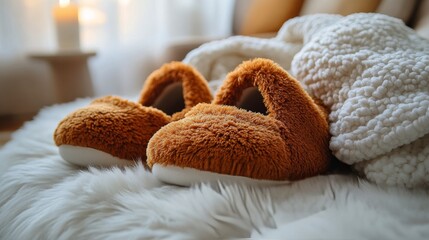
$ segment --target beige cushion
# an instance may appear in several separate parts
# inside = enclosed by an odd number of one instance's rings
[[[374,12],[380,4],[381,0],[361,0],[357,1],[343,0],[306,0],[301,10],[300,15],[306,15],[318,13],[327,13],[344,15],[348,15],[353,13],[362,12]]]
[[[398,18],[402,19],[405,23],[408,23],[412,15],[415,6],[417,2],[416,0],[382,0],[376,11],[378,13],[386,14],[387,15]]]
[[[277,32],[286,20],[298,16],[304,0],[247,0],[241,1],[237,1],[236,9],[237,18],[235,18],[235,33],[241,35],[251,35],[269,32]]]
[[[421,5],[417,13],[416,22],[414,29],[416,30],[419,35],[429,39],[429,0],[423,0],[421,3]]]

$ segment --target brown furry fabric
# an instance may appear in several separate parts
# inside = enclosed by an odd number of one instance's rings
[[[158,164],[187,167],[224,174],[243,176],[257,179],[278,180],[296,180],[315,175],[326,171],[330,161],[331,155],[328,144],[330,138],[326,114],[301,87],[300,83],[274,62],[264,59],[256,59],[242,64],[229,74],[212,104],[199,104],[186,114],[184,119],[169,124],[157,132],[151,139],[148,146],[148,165]],[[261,93],[268,111],[268,116],[235,107],[244,89],[256,86]]]
[[[54,134],[54,140],[57,145],[67,144],[77,146],[93,148],[123,159],[135,160],[140,157],[144,159],[146,156],[146,147],[147,143],[154,133],[169,122],[171,118],[158,109],[148,107],[113,96],[108,96],[95,100],[88,106],[69,115],[60,122]]]
[[[210,103],[212,99],[212,96],[208,86],[207,82],[201,74],[192,67],[180,62],[173,62],[163,65],[161,68],[155,71],[148,77],[147,81],[142,90],[139,101],[144,106],[150,106],[154,103],[156,99],[167,86],[176,82],[182,82],[183,92],[183,96],[185,104],[185,109],[182,110],[186,112],[199,103]],[[178,114],[178,116],[184,116],[184,114]]]
[[[200,102],[210,102],[212,98],[206,81],[198,72],[188,65],[178,62],[172,62],[163,66],[151,74],[146,81],[138,104],[118,97],[110,96],[100,98],[95,100],[88,106],[80,109],[70,114],[58,124],[54,134],[55,143],[59,146],[65,144],[76,146],[93,148],[110,154],[121,159],[132,160],[142,159],[144,162],[146,159],[146,150],[147,144],[152,135],[162,127],[172,121],[182,118],[189,109]],[[166,87],[174,82],[181,82],[182,86],[185,108],[181,111],[169,116],[160,110],[149,106],[158,98]]]

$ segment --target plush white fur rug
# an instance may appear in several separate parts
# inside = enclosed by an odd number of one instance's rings
[[[0,239],[162,239],[166,238],[181,239],[243,238],[300,239],[429,239],[429,193],[424,190],[410,190],[378,187],[351,175],[336,175],[320,176],[277,187],[260,187],[220,183],[216,185],[199,185],[188,188],[165,185],[159,182],[140,165],[126,169],[80,169],[62,160],[52,139],[52,135],[58,121],[71,111],[87,104],[90,100],[80,100],[72,103],[50,107],[42,110],[38,116],[13,135],[13,140],[0,150]]]

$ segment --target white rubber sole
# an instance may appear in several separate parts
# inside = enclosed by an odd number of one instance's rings
[[[207,171],[203,171],[191,168],[183,168],[175,166],[165,166],[158,164],[154,164],[152,167],[152,174],[159,180],[166,183],[175,185],[184,186],[190,186],[197,183],[214,183],[219,182],[236,183],[254,185],[259,185],[268,186],[288,184],[292,181],[285,181],[263,180],[249,178],[247,177],[237,176],[215,173]]]
[[[60,145],[59,148],[59,152],[62,158],[68,162],[77,165],[86,167],[90,166],[101,167],[121,167],[132,166],[137,165],[135,161],[118,158],[106,153],[92,148],[76,146],[68,145]]]

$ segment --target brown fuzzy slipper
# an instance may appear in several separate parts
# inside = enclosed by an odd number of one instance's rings
[[[179,62],[172,62],[155,71],[147,78],[138,103],[133,102],[114,96],[103,97],[95,100],[88,106],[80,109],[70,114],[59,123],[54,134],[54,140],[59,149],[62,158],[69,162],[83,166],[123,166],[135,164],[136,160],[146,161],[146,150],[147,144],[152,135],[162,127],[170,122],[181,118],[194,106],[199,103],[209,103],[212,98],[207,82],[197,71],[190,66]]]
[[[302,179],[325,172],[331,159],[331,154],[328,146],[330,137],[326,112],[310,97],[296,80],[274,62],[264,59],[256,59],[242,64],[229,74],[212,104],[199,104],[186,114],[184,119],[166,125],[153,136],[149,142],[147,152],[147,162],[155,176],[162,181],[179,185],[188,185],[197,182],[224,180],[229,178],[270,183]]]

